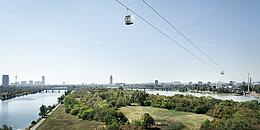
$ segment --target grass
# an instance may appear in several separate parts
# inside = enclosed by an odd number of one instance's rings
[[[105,127],[104,123],[102,123],[94,121],[82,120],[77,117],[78,116],[74,116],[65,113],[65,109],[64,105],[60,105],[58,109],[56,109],[41,125],[36,129],[39,130],[92,130],[96,128],[96,126],[98,126],[98,130],[103,129],[103,127]]]
[[[144,113],[148,113],[158,122],[162,121],[173,122],[179,122],[185,125],[185,128],[183,128],[189,130],[191,129],[196,130],[200,129],[200,127],[201,123],[205,121],[207,119],[212,120],[213,118],[203,114],[198,114],[186,112],[181,112],[173,110],[169,110],[165,109],[152,107],[134,106],[128,106],[126,107],[119,108],[127,117],[130,121],[140,119],[142,114]]]

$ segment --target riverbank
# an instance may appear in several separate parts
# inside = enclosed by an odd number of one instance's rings
[[[47,118],[58,108],[59,108],[61,104],[59,104],[61,103],[57,104],[55,108],[49,113],[46,115],[48,116],[43,118],[42,116],[40,119],[37,123],[38,124],[36,124],[31,128],[29,129],[32,130],[36,130],[46,119]]]
[[[260,96],[256,96],[257,94],[258,93],[252,94],[252,93],[245,95],[237,95],[230,93],[232,94],[228,93],[207,93],[187,92],[171,91],[164,91],[158,90],[149,89],[145,90],[146,93],[151,94],[158,95],[156,94],[167,96],[173,96],[177,94],[186,95],[190,95],[198,97],[202,97],[203,96],[208,97],[212,97],[216,99],[225,100],[231,100],[241,102],[253,100],[256,100],[260,102]]]
[[[44,88],[40,87],[18,87],[20,88],[16,87],[0,87],[0,100],[5,101],[3,100],[8,100],[16,97],[32,94],[34,94],[42,91],[45,90]]]
[[[52,104],[57,104],[57,98],[64,94],[66,92],[63,90],[61,90],[60,93],[56,89],[54,92],[50,91],[45,91],[41,93],[30,94],[23,96],[13,98],[8,100],[2,101],[0,101],[0,127],[4,124],[9,125],[7,126],[12,126],[14,130],[18,129],[22,129],[26,128],[34,122],[31,121],[36,121],[39,117],[39,108],[41,105],[52,106],[54,105]]]

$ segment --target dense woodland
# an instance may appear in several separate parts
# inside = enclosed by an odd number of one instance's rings
[[[202,124],[201,129],[211,129],[224,130],[228,129],[232,130],[247,129],[260,129],[260,104],[258,101],[236,102],[229,100],[219,100],[209,97],[202,97],[188,96],[178,95],[170,96],[150,95],[142,91],[135,91],[115,89],[95,89],[89,90],[85,89],[81,89],[73,92],[73,93],[66,96],[64,100],[66,112],[85,120],[94,120],[104,122],[108,125],[108,129],[117,129],[121,126],[128,123],[128,120],[124,114],[117,109],[121,107],[133,105],[150,106],[168,109],[173,109],[179,111],[191,112],[199,114],[206,114],[215,118],[215,119],[211,121],[207,120]],[[147,123],[147,120],[141,119],[137,125],[144,128],[147,128],[154,124],[154,122]]]

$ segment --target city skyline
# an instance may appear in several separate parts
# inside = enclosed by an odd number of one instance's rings
[[[257,12],[260,12],[260,2],[256,0],[249,1],[237,0],[223,1],[207,1],[203,0],[195,1],[167,0],[163,2],[157,1],[147,1],[164,16],[193,40],[211,57],[221,65],[225,71],[225,75],[221,76],[219,71],[215,71],[210,68],[188,54],[181,48],[175,45],[171,45],[170,41],[166,39],[134,15],[133,26],[124,26],[124,16],[130,14],[123,8],[114,1],[79,1],[75,2],[65,1],[21,1],[15,0],[13,1],[0,1],[0,16],[2,20],[0,22],[0,43],[1,47],[0,56],[2,60],[0,68],[0,75],[8,74],[11,82],[15,82],[15,76],[18,75],[18,80],[22,79],[27,80],[37,80],[40,76],[44,75],[49,78],[47,84],[60,84],[66,81],[66,84],[99,83],[108,84],[108,77],[112,74],[115,78],[115,82],[132,83],[152,82],[156,79],[167,82],[178,81],[184,82],[211,81],[247,81],[247,73],[251,73],[252,81],[260,81],[260,71],[257,67],[260,66],[259,54],[260,43],[260,17]],[[148,8],[140,1],[122,1],[153,23],[162,29],[183,45],[192,51],[205,59],[191,46],[180,37],[177,33],[173,31]]]
[[[169,81],[160,81],[157,79],[154,80],[154,82],[152,78],[150,81],[144,82],[119,82],[121,81],[116,82],[115,83],[112,75],[109,76],[109,83],[84,83],[86,82],[78,83],[72,83],[66,85],[72,85],[97,84],[107,84],[111,86],[115,84],[152,84],[154,83],[155,85],[162,84],[191,84],[189,83],[196,84],[202,83],[205,84],[212,83],[216,84],[221,83],[228,83],[232,82],[241,83],[246,82],[246,83],[250,82],[258,84],[260,84],[260,80],[252,81],[252,77],[248,74],[247,81],[246,80],[242,81],[228,80],[230,81],[210,81],[212,80],[204,81],[201,80],[195,81],[188,80],[186,81],[173,80]],[[8,86],[7,84],[9,84],[11,86],[26,86],[51,85],[65,85],[65,82],[52,84],[50,83],[46,83],[45,80],[45,76],[41,76],[41,81],[37,80],[25,79],[17,80],[18,76],[16,74],[15,79],[16,77],[15,81],[9,80],[9,79],[9,75],[2,75],[2,87],[3,86]],[[7,82],[7,80],[8,78],[8,82],[9,83],[4,83],[5,85],[3,83],[3,81]]]
[[[2,75],[2,83],[1,81],[2,86],[6,86],[4,87],[9,86],[33,86],[46,85],[45,78],[45,76],[41,76],[41,81],[37,80],[33,80],[29,79],[30,80],[23,80],[25,79],[18,80],[18,76],[16,74],[15,77],[15,81],[10,80],[9,77],[11,76],[7,75]]]

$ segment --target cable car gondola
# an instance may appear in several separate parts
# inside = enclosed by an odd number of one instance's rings
[[[133,24],[132,17],[131,15],[127,15],[126,17],[125,15],[125,24],[128,25],[132,25]]]
[[[224,75],[224,71],[221,71],[221,75]]]

